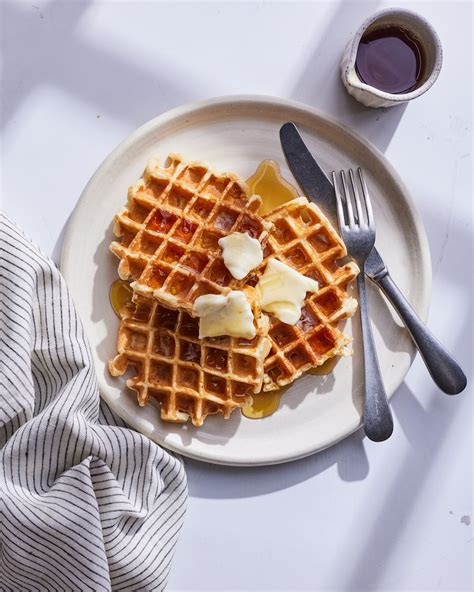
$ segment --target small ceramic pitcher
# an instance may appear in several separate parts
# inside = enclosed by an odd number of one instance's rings
[[[437,79],[442,66],[442,48],[440,40],[435,30],[423,17],[412,11],[399,8],[391,8],[377,12],[365,20],[358,30],[353,38],[346,48],[341,64],[343,82],[350,94],[360,102],[369,107],[387,107],[404,103],[418,97],[426,92],[434,83]],[[425,74],[419,85],[413,90],[405,93],[395,94],[389,93],[364,83],[358,76],[356,69],[356,60],[359,44],[362,37],[367,31],[389,25],[396,26],[405,30],[413,37],[418,40],[424,49],[425,57]]]

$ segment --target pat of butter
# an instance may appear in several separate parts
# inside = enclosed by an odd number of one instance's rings
[[[194,304],[194,312],[196,316],[200,318],[199,325],[199,338],[210,337],[214,337],[226,335],[233,337],[242,337],[248,339],[255,338],[256,332],[252,310],[249,302],[243,292],[237,291],[232,291],[225,296],[221,295],[206,294],[197,298]]]
[[[261,245],[257,239],[251,237],[246,233],[234,232],[229,235],[220,239],[217,244],[222,248],[224,264],[235,279],[243,279],[249,272],[260,264],[263,260],[263,253]]]
[[[303,305],[306,294],[309,291],[314,292],[318,290],[318,282],[301,274],[292,268],[272,257],[268,262],[264,273],[261,277],[257,285],[257,289],[260,297],[260,303],[263,310],[273,314],[282,322],[292,325],[296,324],[301,315],[301,309]]]

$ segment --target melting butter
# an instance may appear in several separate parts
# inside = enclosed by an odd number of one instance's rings
[[[239,291],[232,291],[225,295],[218,295],[208,294],[198,297],[194,304],[194,312],[195,316],[199,317],[199,338],[212,337],[227,335],[233,337],[241,337],[247,339],[253,339],[256,334],[252,310],[249,302],[243,292]]]
[[[219,239],[218,244],[222,248],[224,264],[235,279],[243,279],[250,271],[258,266],[263,260],[263,252],[260,242],[246,233],[234,232],[227,236]]]
[[[292,325],[296,324],[301,315],[301,309],[303,305],[306,294],[309,291],[314,292],[318,290],[318,282],[301,274],[292,268],[272,257],[268,262],[264,273],[261,277],[257,285],[257,289],[260,297],[260,303],[263,310],[273,314],[280,320],[285,323]]]

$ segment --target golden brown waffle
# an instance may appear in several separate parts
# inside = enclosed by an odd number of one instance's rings
[[[232,173],[217,173],[201,162],[185,162],[181,156],[172,154],[168,157],[166,166],[161,166],[157,160],[150,161],[142,178],[129,189],[127,207],[116,216],[114,233],[122,239],[112,243],[111,249],[120,259],[119,274],[122,279],[134,279],[133,289],[147,296],[152,294],[163,304],[172,308],[181,308],[191,313],[194,301],[202,294],[224,294],[231,290],[241,290],[246,281],[234,279],[224,265],[218,240],[234,231],[246,232],[264,244],[271,225],[257,214],[262,200],[257,196],[249,196],[246,184]]]
[[[358,306],[356,300],[348,296],[347,287],[359,272],[357,265],[351,262],[339,267],[336,262],[347,255],[345,245],[320,209],[303,196],[272,210],[264,218],[273,224],[264,252],[264,260],[248,282],[255,286],[269,258],[273,257],[292,267],[302,274],[319,281],[319,292],[307,294],[300,319],[296,325],[290,326],[271,316],[269,334],[272,344],[271,352],[265,362],[265,374],[263,390],[268,391],[290,383],[312,367],[319,366],[331,357],[351,353],[348,344],[352,341],[337,328],[338,321],[353,315]]]
[[[268,318],[260,313],[252,288],[245,288],[254,311],[257,336],[252,340],[226,337],[199,339],[199,320],[191,317],[185,311],[166,308],[154,299],[135,294],[132,304],[122,308],[118,340],[118,355],[108,363],[110,372],[113,376],[123,375],[129,367],[134,369],[134,376],[127,380],[127,386],[137,392],[139,405],[143,406],[149,402],[161,405],[161,416],[164,421],[185,422],[189,417],[195,426],[200,426],[207,415],[221,412],[227,419],[233,410],[250,402],[253,393],[259,393],[262,387],[264,361],[270,349],[270,342],[268,338]]]

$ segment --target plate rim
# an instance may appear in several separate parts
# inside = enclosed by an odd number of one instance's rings
[[[115,159],[126,151],[128,147],[157,127],[162,127],[176,119],[184,117],[214,106],[236,108],[246,105],[256,107],[279,107],[298,111],[303,115],[318,118],[348,134],[376,158],[378,162],[389,174],[393,182],[404,199],[411,216],[415,234],[419,242],[420,252],[419,260],[423,273],[424,282],[420,286],[419,298],[420,302],[418,314],[425,322],[428,314],[432,289],[432,271],[430,250],[425,228],[411,195],[401,177],[387,158],[375,145],[349,126],[316,108],[301,102],[270,95],[250,94],[237,94],[220,96],[191,102],[175,107],[149,120],[127,135],[106,157],[97,168],[85,186],[68,220],[60,260],[60,269],[66,279],[69,256],[74,252],[70,246],[72,239],[72,230],[82,213],[86,196],[90,190],[100,179],[104,172]],[[187,447],[176,446],[165,440],[159,440],[149,437],[163,447],[181,455],[197,460],[213,464],[231,466],[265,466],[290,462],[322,451],[336,444],[362,427],[360,422],[325,444],[311,447],[286,455],[280,455],[265,459],[259,459],[254,462],[246,461],[240,462],[234,458],[229,459],[214,449],[214,456],[192,451]],[[142,433],[139,420],[125,413],[115,401],[102,392],[99,385],[99,394],[116,413],[133,428]],[[399,383],[387,394],[390,399],[403,382],[413,362],[417,350],[411,341],[408,364]]]

